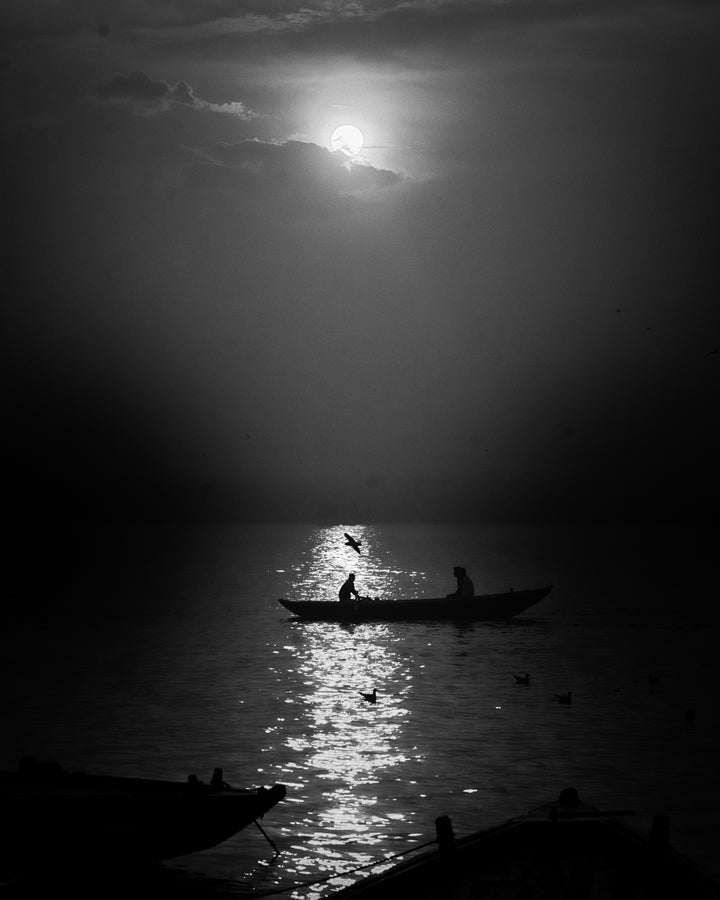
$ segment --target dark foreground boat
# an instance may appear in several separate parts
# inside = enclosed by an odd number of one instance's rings
[[[365,598],[348,602],[330,601],[296,601],[280,598],[279,603],[292,613],[305,620],[337,622],[408,621],[432,621],[445,620],[466,621],[505,620],[523,612],[543,599],[551,591],[552,585],[540,588],[482,595],[469,600],[456,598],[377,600]]]
[[[222,780],[222,770],[217,768],[209,785],[192,776],[182,782],[65,772],[56,762],[39,762],[31,758],[22,761],[17,772],[0,772],[0,807],[2,811],[0,831],[0,868],[4,874],[20,872],[42,859],[120,860],[136,863],[164,860],[209,848],[226,840],[262,816],[286,796],[285,785],[247,789],[232,788]]]
[[[571,787],[561,793],[559,801],[493,828],[455,840],[448,817],[436,819],[438,848],[401,863],[378,875],[373,875],[333,894],[333,900],[381,900],[411,897],[415,900],[498,898],[505,900],[528,900],[558,898],[577,900],[672,898],[676,900],[715,900],[720,897],[720,886],[669,845],[668,820],[663,816],[654,817],[648,833],[628,823],[634,820],[633,810],[600,810],[577,801],[577,793]]]

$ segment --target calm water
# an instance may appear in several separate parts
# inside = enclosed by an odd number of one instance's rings
[[[132,577],[94,576],[74,585],[77,602],[28,613],[2,634],[4,735],[0,763],[11,770],[26,753],[84,771],[185,779],[191,772],[208,781],[216,765],[233,785],[286,783],[289,796],[261,822],[281,852],[277,857],[254,825],[219,847],[174,861],[163,868],[163,891],[170,895],[242,896],[282,888],[284,896],[321,897],[358,877],[350,871],[432,840],[436,815],[450,814],[458,837],[541,804],[571,783],[592,803],[670,814],[673,842],[720,876],[720,787],[716,766],[720,714],[717,655],[719,629],[710,538],[634,529],[334,525],[207,527],[183,534],[183,551],[169,567],[157,564]],[[277,597],[333,597],[350,570],[362,594],[376,596],[441,596],[453,589],[452,566],[466,565],[479,592],[554,584],[554,590],[541,604],[509,624],[446,624],[302,624],[278,605]],[[344,545],[344,529],[364,540],[361,557]],[[573,706],[559,706],[553,694],[573,690]],[[378,688],[377,706],[365,704],[359,692]],[[528,671],[531,685],[517,685],[512,675]],[[694,723],[684,719],[688,707],[697,711]],[[352,874],[322,882],[318,880],[344,871]]]

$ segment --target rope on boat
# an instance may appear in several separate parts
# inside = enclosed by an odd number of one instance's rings
[[[410,853],[416,852],[437,844],[437,840],[432,840],[420,845],[399,852],[390,856],[343,871],[327,875],[310,881],[302,882],[297,882],[291,885],[253,894],[254,897],[267,897],[291,891],[310,887],[321,884],[336,878],[348,876],[366,869],[375,867],[392,861],[400,857],[406,856]]]
[[[261,833],[263,835],[274,850],[276,856],[279,855],[279,851],[276,845],[269,836],[260,825],[258,821],[254,820],[255,824]]]

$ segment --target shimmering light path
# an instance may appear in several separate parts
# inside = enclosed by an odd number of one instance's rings
[[[386,855],[377,848],[387,842],[388,829],[398,830],[406,842],[413,839],[413,826],[407,813],[396,813],[388,803],[377,803],[391,781],[405,782],[397,772],[422,762],[422,755],[416,746],[410,747],[405,733],[411,718],[409,703],[414,677],[412,661],[403,651],[402,635],[388,626],[364,627],[298,623],[292,630],[293,641],[284,645],[280,657],[286,668],[276,667],[281,684],[293,684],[293,694],[285,699],[293,709],[294,727],[288,731],[283,747],[293,760],[302,759],[302,770],[322,793],[321,809],[313,816],[304,816],[291,824],[296,838],[302,836],[302,845],[295,845],[298,878],[320,871],[335,872],[371,862]],[[412,576],[383,565],[382,546],[375,547],[373,529],[359,526],[339,526],[315,531],[305,558],[294,570],[297,596],[336,600],[337,589],[351,570],[361,595],[398,596]],[[360,555],[345,545],[340,536],[347,529],[363,543]],[[369,705],[360,694],[377,689],[378,703]],[[296,774],[293,762],[287,765],[287,775],[280,771],[277,777],[286,780]]]

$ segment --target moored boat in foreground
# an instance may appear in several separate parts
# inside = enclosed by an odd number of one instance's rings
[[[222,779],[222,770],[217,768],[210,783],[206,784],[191,775],[186,782],[94,775],[64,771],[57,762],[40,762],[28,757],[22,761],[17,771],[0,771],[0,804],[2,808],[2,825],[0,829],[0,867],[5,872],[21,871],[41,859],[121,860],[138,863],[164,860],[206,849],[226,840],[265,814],[286,796],[285,785],[244,789],[231,787]]]
[[[436,819],[438,848],[408,859],[377,875],[372,875],[333,894],[333,900],[387,900],[408,896],[417,900],[489,898],[508,900],[611,898],[634,900],[665,898],[689,900],[719,900],[720,885],[670,845],[668,819],[663,816],[655,816],[647,833],[630,823],[636,818],[633,810],[601,810],[580,802],[572,787],[562,792],[558,801],[492,828],[455,840],[448,817]]]
[[[376,600],[364,598],[347,602],[279,599],[279,603],[287,610],[305,620],[335,622],[410,621],[436,621],[440,620],[479,621],[506,620],[525,611],[541,601],[552,589],[551,585],[546,587],[482,595],[469,599],[453,597],[387,600]]]

